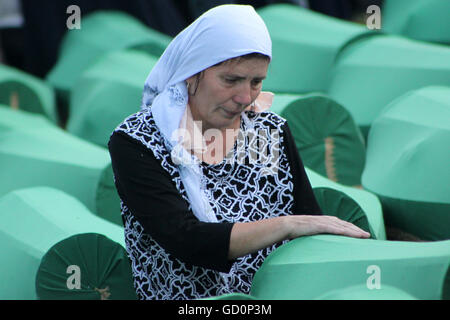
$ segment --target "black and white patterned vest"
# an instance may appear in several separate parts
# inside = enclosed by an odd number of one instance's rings
[[[241,121],[241,132],[232,152],[219,164],[210,165],[205,163],[201,165],[204,177],[203,182],[209,202],[217,217],[218,222],[247,222],[291,214],[294,205],[292,176],[285,150],[282,129],[285,120],[272,112],[245,112],[247,121]],[[280,243],[237,259],[228,274],[184,263],[164,250],[150,235],[146,233],[122,200],[122,216],[124,220],[126,249],[131,260],[135,286],[139,299],[198,299],[235,292],[249,294],[253,277],[264,260]],[[190,203],[177,167],[172,160],[161,133],[158,129],[152,116],[150,107],[128,117],[114,131],[121,131],[138,141],[151,150],[161,165],[170,175],[181,196]],[[265,134],[268,139],[259,139]]]

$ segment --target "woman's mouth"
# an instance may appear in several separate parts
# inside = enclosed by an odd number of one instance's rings
[[[233,118],[241,114],[241,111],[237,112],[233,112],[221,107],[222,110],[227,117],[232,118]]]

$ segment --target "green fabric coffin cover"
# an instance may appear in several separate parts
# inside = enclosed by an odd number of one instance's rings
[[[368,290],[367,285],[355,285],[347,288],[335,290],[325,294],[317,298],[317,300],[417,300],[417,298],[411,295],[404,291],[394,287],[386,285],[382,285],[379,289],[375,288]]]
[[[446,0],[384,0],[382,11],[382,27],[384,31],[400,34],[414,39],[445,44],[450,44],[450,21],[449,17],[450,11],[450,1]]]
[[[115,188],[111,188],[112,183],[111,162],[108,151],[71,135],[54,125],[42,116],[4,108],[0,108],[0,168],[0,196],[16,189],[37,186],[46,186],[60,189],[77,198],[94,213],[110,221],[122,225],[120,210],[120,201]]]
[[[36,299],[35,278],[41,259],[54,244],[75,234],[91,232],[102,234],[125,247],[123,228],[98,217],[90,212],[86,207],[75,198],[59,190],[45,187],[36,187],[13,191],[0,198],[0,217],[2,222],[0,226],[0,279],[1,286],[0,299]]]
[[[369,222],[366,215],[358,203],[349,196],[342,192],[331,188],[321,187],[312,188],[315,196],[315,197],[322,211],[326,215],[330,215],[335,216],[343,220],[351,223],[371,234],[371,238],[376,239],[375,233],[370,226]]]
[[[39,299],[46,300],[56,300],[60,299],[75,300],[136,300],[137,296],[133,286],[132,273],[130,265],[125,249],[119,244],[100,234],[94,233],[85,233],[72,236],[57,243],[43,256],[36,277],[36,292]]]
[[[288,93],[303,93],[313,91],[324,91],[328,87],[329,73],[335,57],[341,46],[352,39],[367,34],[375,34],[364,26],[334,18],[296,6],[287,4],[276,4],[263,7],[258,12],[266,24],[272,39],[273,59],[270,65],[267,78],[264,82],[264,88],[275,92]]]
[[[81,74],[88,66],[106,53],[125,48],[134,48],[159,57],[169,43],[172,38],[149,28],[133,17],[121,12],[109,11],[98,11],[83,17],[82,22],[81,29],[68,31],[65,36],[62,43],[57,63],[47,76],[47,80],[65,96],[70,91],[75,82]]]
[[[357,203],[366,216],[369,224],[372,236],[377,239],[382,240],[386,240],[386,233],[383,216],[382,206],[377,196],[368,191],[342,185],[325,178],[306,167],[305,170],[309,180],[313,188],[321,188],[319,187],[330,188],[342,192],[351,199],[357,202]]]
[[[383,207],[387,224],[401,229],[426,240],[437,240],[450,239],[450,87],[442,87],[432,86],[409,92],[394,101],[386,107],[372,125],[369,135],[366,166],[362,178],[363,186],[380,197]]]
[[[258,299],[316,299],[332,291],[353,286],[366,286],[366,290],[376,290],[386,285],[397,288],[418,299],[450,299],[450,241],[425,242],[407,242],[360,239],[331,235],[316,235],[295,239],[280,247],[268,256],[254,277],[250,294]]]
[[[409,91],[430,85],[450,85],[450,47],[439,45],[419,42],[391,35],[390,36],[380,35],[380,36],[367,38],[356,41],[344,48],[338,56],[331,77],[331,84],[327,93],[339,103],[349,110],[358,126],[362,129],[364,136],[366,136],[370,126],[382,109],[394,99]]]
[[[296,95],[275,95],[271,110],[279,114],[287,120],[304,165],[333,181],[346,185],[361,186],[361,175],[364,169],[365,157],[365,151],[364,138],[349,112],[343,107],[325,95],[317,93],[302,96]]]
[[[33,76],[16,69],[0,64],[0,104],[4,107],[10,107],[14,109],[18,109],[34,113],[42,114],[55,123],[58,121],[58,118],[55,105],[55,99],[53,89],[44,82]]]
[[[158,59],[140,52],[123,50],[105,56],[85,71],[74,86],[71,94],[70,105],[70,113],[67,130],[77,136],[93,143],[106,147],[111,134],[118,124],[122,122],[127,116],[140,110],[144,83],[148,74]]]

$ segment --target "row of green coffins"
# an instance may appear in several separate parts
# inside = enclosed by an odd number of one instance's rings
[[[286,5],[273,5],[261,9],[260,13],[267,25],[272,37],[274,58],[269,69],[269,73],[264,85],[265,89],[280,93],[303,93],[318,91],[326,92],[349,111],[365,137],[371,123],[385,105],[405,92],[429,85],[450,85],[450,47],[424,43],[370,31],[364,26],[331,18],[302,8]],[[89,128],[92,115],[86,115],[86,109],[93,108],[91,103],[105,100],[102,104],[112,103],[114,97],[122,106],[118,109],[139,108],[144,77],[150,70],[171,39],[153,31],[126,14],[114,12],[100,12],[87,16],[83,21],[83,29],[68,32],[61,47],[59,60],[47,77],[48,82],[69,101],[69,93],[76,89],[76,96],[70,103],[71,128],[75,132],[82,132],[81,127]],[[0,90],[3,103],[19,106],[26,110],[46,114],[51,120],[56,118],[53,99],[48,89],[38,88],[21,74],[2,67],[0,71],[0,78],[6,79],[4,87]],[[139,55],[124,57],[106,58],[106,54],[126,48],[137,50],[148,56],[148,60]],[[137,86],[139,93],[134,93],[129,89],[130,83]],[[100,141],[94,132],[92,137],[84,133],[91,140]],[[101,83],[107,83],[109,91],[101,88]],[[92,86],[86,86],[83,81],[87,78]],[[86,78],[81,77],[86,70]],[[135,74],[130,70],[138,70]]]
[[[361,39],[379,35],[379,32],[371,31],[364,25],[336,19],[301,7],[285,4],[265,6],[258,10],[269,30],[273,43],[273,59],[269,76],[265,82],[271,90],[279,92],[299,93],[326,90],[329,82],[329,74],[335,63],[340,63],[337,57],[344,47]],[[405,0],[393,0],[387,2],[383,11],[384,18],[380,32],[390,32],[403,34],[407,36],[418,31],[436,36],[431,40],[443,43],[450,43],[448,23],[449,1]],[[374,52],[367,56],[367,62],[377,56],[377,67],[380,62],[395,70],[395,62],[389,63],[391,56],[397,49],[394,43],[384,48],[384,55],[380,56]],[[421,45],[413,46],[414,42],[408,42],[413,53],[409,57],[415,54],[423,55],[428,53]],[[417,18],[422,14],[422,21],[415,22],[413,28],[411,23],[412,17]],[[356,63],[352,67],[357,68],[364,67]],[[428,69],[429,66],[423,64],[419,67]],[[442,58],[433,63],[445,62]],[[370,44],[368,50],[372,50],[374,45]],[[410,69],[416,65],[410,64]],[[404,66],[409,67],[407,62]]]
[[[378,295],[380,299],[406,299],[410,298],[425,299],[450,299],[450,241],[420,242],[406,242],[359,239],[329,235],[319,235],[296,239],[281,247],[270,255],[265,261],[254,277],[251,290],[251,295],[260,299],[317,299],[321,298],[334,299],[369,299],[377,296],[371,294],[371,290],[386,289]],[[396,288],[404,292],[403,295],[390,287]],[[352,290],[357,290],[358,294],[352,294]]]
[[[363,187],[379,197],[383,205],[383,211],[387,225],[400,229],[425,240],[437,240],[450,239],[450,172],[449,167],[450,147],[450,87],[432,86],[408,92],[387,105],[371,126],[368,142],[367,151],[362,141],[360,133],[347,111],[337,103],[323,95],[311,94],[303,96],[289,95],[275,96],[272,110],[286,118],[294,136],[296,144],[305,165],[323,176],[346,185],[357,185],[361,180]]]
[[[446,184],[446,150],[445,145],[448,131],[445,129],[445,121],[448,117],[448,89],[441,87],[429,87],[409,94],[393,103],[391,107],[401,103],[404,116],[403,126],[390,125],[396,130],[383,131],[382,136],[376,140],[377,151],[371,153],[370,162],[366,169],[366,175],[381,180],[377,169],[397,168],[397,173],[403,175],[393,182],[388,179],[384,184],[389,190],[378,184],[376,189],[371,188],[371,180],[366,186],[385,199],[387,204],[393,200],[398,199],[396,208],[390,216],[394,218],[396,210],[402,210],[404,223],[415,225],[425,232],[415,230],[413,234],[418,234],[425,239],[447,239],[449,233],[442,221],[448,221],[445,212],[448,207],[448,184]],[[348,185],[358,185],[360,176],[365,164],[365,150],[358,131],[351,118],[345,110],[336,103],[322,95],[290,96],[275,96],[273,110],[287,118],[298,147],[306,166],[334,181]],[[429,132],[435,133],[433,139],[428,142],[426,136],[420,137],[420,146],[437,144],[434,141],[438,135],[441,144],[434,147],[434,157],[424,151],[420,163],[407,157],[397,158],[389,157],[387,163],[383,151],[398,153],[403,148],[411,149],[415,141],[409,132],[416,130],[420,121],[425,123]],[[443,173],[426,175],[416,168],[428,168],[428,172],[441,172]],[[397,141],[397,149],[393,149],[384,141]],[[415,215],[427,217],[428,223],[423,224],[423,218],[411,219]],[[414,170],[403,171],[411,167],[408,162],[419,164]],[[404,177],[405,173],[414,178],[412,183]],[[389,167],[389,159],[396,160],[400,159],[401,163],[392,162]],[[414,121],[406,119],[412,114],[416,114]],[[110,128],[105,128],[103,133],[108,136]],[[444,124],[439,126],[435,119],[440,119]],[[414,148],[414,153],[420,153],[421,148]],[[427,186],[427,193],[422,190],[425,182]],[[412,188],[419,190],[414,193],[408,192]],[[434,223],[439,226],[432,231]],[[393,177],[393,174],[385,174],[386,177]],[[109,184],[105,190],[114,186]],[[389,132],[393,137],[385,136]],[[108,175],[112,174],[109,166]],[[394,185],[398,192],[393,192]],[[34,127],[27,124],[26,128]],[[406,217],[405,209],[409,212]],[[410,210],[414,205],[416,209]],[[435,214],[427,214],[431,211]],[[404,207],[409,202],[408,206]]]
[[[5,239],[12,235],[15,241],[1,241],[2,245],[10,258],[17,263],[22,260],[21,268],[17,269],[20,274],[13,277],[11,270],[16,270],[15,264],[3,264],[6,269],[0,273],[16,280],[24,271],[32,275],[33,262],[37,257],[23,257],[35,251],[28,248],[27,241],[33,246],[37,243],[33,237],[29,238],[28,229],[34,228],[36,236],[46,230],[46,235],[53,240],[52,228],[63,229],[72,225],[72,219],[77,219],[77,233],[96,231],[91,228],[83,228],[83,220],[89,226],[108,220],[120,225],[119,201],[114,187],[109,158],[106,150],[80,140],[66,133],[41,116],[31,114],[20,111],[1,108],[0,138],[1,166],[6,169],[1,171],[1,193],[3,206],[0,212],[21,218],[16,227],[5,223]],[[307,169],[307,173],[312,184],[317,198],[325,213],[336,215],[345,220],[350,221],[371,232],[373,238],[386,239],[380,203],[375,196],[365,191],[339,185]],[[13,292],[23,292],[20,285],[10,292],[5,289],[5,297],[17,296]],[[45,186],[63,190],[68,195],[63,196],[61,191],[50,191],[46,187],[42,190],[37,186]],[[69,194],[83,204],[77,204],[69,198]],[[21,191],[18,189],[36,187],[36,190]],[[52,218],[58,212],[60,220]],[[21,214],[27,216],[34,216],[34,218],[22,218]],[[47,249],[49,242],[41,242]],[[95,218],[91,212],[103,219]],[[47,222],[53,227],[46,227]],[[89,216],[86,220],[82,215]],[[15,210],[21,210],[15,215]],[[5,221],[11,220],[6,216]],[[33,291],[28,288],[26,292]]]
[[[124,235],[123,228],[94,215],[77,199],[57,189],[45,187],[34,187],[11,192],[0,198],[0,215],[3,222],[0,227],[0,277],[1,281],[0,299],[57,299],[93,299],[102,297],[102,292],[109,293],[111,299],[125,299],[135,297],[128,258],[124,249]],[[83,235],[87,233],[98,235]]]
[[[98,12],[83,18],[83,29],[67,32],[60,49],[59,58],[56,64],[47,76],[48,84],[43,81],[16,69],[0,65],[0,103],[14,108],[44,115],[56,123],[63,120],[63,115],[58,115],[58,112],[68,112],[65,110],[56,110],[54,88],[59,96],[59,101],[63,107],[67,105],[73,85],[79,77],[89,66],[102,58],[104,54],[126,48],[142,52],[151,57],[159,57],[170,41],[169,37],[146,27],[136,19],[123,13],[117,12]],[[148,73],[152,66],[144,63],[139,66]],[[126,83],[129,78],[132,83],[135,77],[121,79]],[[113,91],[119,96],[122,91]],[[105,72],[102,76],[107,77],[109,72]],[[114,68],[120,68],[120,65],[115,65]],[[144,81],[138,77],[141,81],[141,88]]]
[[[0,103],[14,108],[44,115],[55,122],[60,121],[55,104],[54,88],[61,98],[60,102],[65,106],[68,102],[73,85],[86,68],[102,58],[105,53],[127,48],[146,53],[150,57],[159,57],[170,41],[169,37],[146,27],[137,20],[123,13],[117,12],[99,12],[83,18],[83,29],[67,32],[60,49],[60,58],[47,77],[48,85],[43,81],[16,69],[0,65]],[[138,77],[129,77],[121,80],[125,82],[140,79],[142,88],[144,81]],[[144,63],[139,66],[148,73],[152,66]],[[116,96],[121,94],[123,90],[115,91]],[[120,65],[115,65],[113,69],[120,68]],[[107,70],[102,76],[108,77]],[[122,101],[128,97],[121,96]]]
[[[156,63],[157,59],[144,53],[131,50],[123,50],[108,54],[96,63],[87,68],[85,72],[81,74],[72,89],[69,107],[70,116],[67,123],[67,131],[83,139],[101,146],[106,147],[110,136],[115,127],[129,115],[139,111],[141,104],[143,85],[149,72]]]
[[[216,297],[211,299],[270,300],[304,300],[413,300],[418,299],[429,300],[450,299],[450,241],[420,242],[407,242],[360,239],[330,235],[316,235],[293,240],[277,249],[268,256],[254,276],[250,295],[234,294]]]
[[[303,8],[290,5],[271,5],[260,9],[259,13],[266,22],[273,41],[274,59],[271,72],[266,82],[270,89],[279,92],[291,92],[300,93],[327,89],[329,70],[333,65],[335,58],[342,48],[356,39],[377,34],[368,30],[365,26],[332,18]],[[107,52],[125,48],[135,48],[156,56],[160,55],[171,39],[148,28],[135,19],[120,12],[101,12],[89,15],[83,19],[83,28],[74,32],[68,32],[60,49],[60,59],[48,76],[48,80],[59,90],[70,91],[81,72]],[[445,14],[446,10],[439,9],[438,0],[431,4],[416,0],[417,5],[403,2],[399,4],[390,1],[383,12],[387,20],[387,29],[395,31],[405,29],[401,25],[411,20],[410,15],[417,17],[416,12],[420,12],[428,22],[443,23],[449,19],[436,19],[436,15],[430,15],[423,7],[439,14]],[[446,28],[435,27],[430,33],[441,33],[444,37]],[[429,28],[431,23],[423,23],[420,27],[421,32]],[[389,47],[384,61],[389,62],[390,51]],[[422,54],[421,47],[411,47]],[[449,4],[439,4],[445,8]]]
[[[291,95],[276,95],[272,109],[287,119],[293,134],[300,153],[306,166],[326,177],[342,184],[356,186],[361,184],[361,177],[366,161],[365,145],[360,132],[348,111],[333,100],[321,94],[310,94],[305,96]],[[86,140],[105,146],[114,127],[129,114],[134,112],[140,101],[140,85],[146,75],[146,71],[139,70],[139,65],[155,63],[155,59],[136,52],[118,52],[110,55],[93,67],[81,77],[79,90],[75,88],[72,100],[80,107],[72,111],[73,116],[68,125],[68,131]],[[419,198],[413,195],[408,195],[409,190],[413,185],[404,178],[396,180],[397,189],[402,188],[404,196],[400,197],[380,187],[375,190],[378,195],[383,195],[387,205],[389,198],[398,199],[396,208],[390,216],[395,218],[395,211],[402,210],[403,221],[393,223],[399,227],[403,224],[416,225],[416,231],[407,226],[407,230],[425,239],[446,239],[450,235],[442,221],[448,221],[445,213],[449,204],[449,199],[444,197],[436,200],[428,197],[426,192]],[[433,127],[433,118],[446,119],[445,102],[441,97],[446,97],[445,88],[421,90],[406,94],[414,97],[402,102],[405,118],[415,109],[432,130],[441,131],[441,139],[445,139],[445,130]],[[428,177],[434,182],[427,188],[429,196],[435,191],[445,194],[448,188],[443,173],[438,176],[442,179],[435,179],[433,175],[426,176],[422,174],[423,170],[414,170],[409,173],[414,178],[414,184],[420,187]],[[386,161],[375,155],[382,155],[383,144],[391,138],[383,134],[378,143],[379,151],[374,153],[366,172],[373,172],[372,176],[380,178],[373,169],[375,165],[381,168],[388,168]],[[446,155],[432,157],[433,164],[421,164],[421,167],[446,172]],[[415,129],[414,122],[407,122],[403,129],[394,130],[397,135],[408,132]],[[87,88],[92,88],[98,95],[85,95]],[[404,167],[395,166],[399,172],[411,166],[403,162]],[[133,83],[131,74],[140,75],[140,79]],[[428,91],[426,99],[414,98]],[[107,81],[100,76],[109,69]],[[394,186],[390,181],[386,181],[384,186]],[[123,65],[124,68],[112,68],[113,65]],[[125,61],[140,61],[134,65]],[[401,209],[408,201],[412,203],[405,208]],[[409,144],[407,139],[397,143]],[[435,150],[445,154],[442,147]],[[423,223],[423,217],[427,217],[428,223]],[[123,78],[130,79],[127,83],[122,82]],[[427,102],[434,101],[434,108]],[[438,228],[432,230],[434,224],[438,224]],[[428,214],[437,210],[441,213]],[[426,110],[424,114],[420,113],[421,109]],[[415,204],[416,209],[410,211]],[[405,210],[409,212],[405,217]],[[425,230],[420,232],[417,228]]]
[[[16,189],[34,186],[44,185],[62,190],[76,197],[94,213],[110,221],[121,225],[119,199],[114,184],[110,158],[107,150],[73,136],[57,127],[47,120],[40,116],[0,107],[0,134],[2,138],[0,142],[0,166],[9,169],[0,171],[0,196]],[[338,186],[343,184],[324,179],[328,182],[319,186]],[[373,215],[381,215],[381,209],[377,208]],[[345,167],[345,164],[340,164],[334,167]],[[346,152],[334,150],[335,154]],[[335,149],[340,149],[339,144]],[[316,171],[314,167],[311,172]],[[313,181],[313,186],[317,186]]]
[[[81,29],[67,32],[60,47],[58,60],[56,64],[46,77],[48,82],[55,88],[64,101],[68,101],[70,93],[75,83],[83,72],[92,64],[101,59],[106,53],[127,48],[144,52],[149,55],[159,57],[168,45],[171,39],[170,37],[149,28],[133,17],[121,12],[111,11],[101,11],[88,15],[83,18],[83,25]],[[140,67],[145,68],[145,64]]]
[[[131,272],[124,252],[118,245],[124,246],[124,235],[122,227],[100,218],[92,213],[77,199],[60,190],[47,187],[33,187],[16,190],[8,193],[0,198],[0,215],[5,222],[0,228],[0,247],[4,260],[0,265],[0,278],[2,285],[0,292],[0,299],[33,299],[37,297],[43,299],[90,299],[102,297],[102,292],[111,294],[111,299],[131,298],[132,286],[130,282]],[[324,211],[350,222],[372,233],[372,238],[383,239],[384,231],[381,213],[375,214],[374,210],[365,213],[362,208],[372,204],[376,208],[377,203],[367,201],[361,206],[344,192],[326,187],[317,187],[314,191],[320,205]],[[96,233],[105,237],[78,236],[85,233]],[[355,192],[353,196],[361,202],[361,196]],[[77,287],[77,274],[80,279]],[[113,240],[116,244],[103,238]],[[313,182],[318,181],[312,176]]]
[[[362,177],[362,184],[365,189],[370,191],[378,196],[383,204],[383,212],[387,224],[399,228],[426,240],[435,240],[450,239],[450,87],[431,86],[410,92],[395,100],[385,108],[372,124],[369,134],[366,162]]]
[[[446,46],[417,42],[394,36],[376,36],[355,41],[342,49],[336,58],[336,62],[330,75],[330,85],[327,90],[328,95],[347,108],[366,137],[371,124],[385,107],[391,102],[400,96],[410,91],[419,89],[426,86],[450,86],[450,47]]]
[[[321,21],[330,19],[299,8],[294,10],[289,6],[268,6],[266,19],[273,38],[274,58],[270,66],[268,76],[264,83],[264,89],[279,93],[304,93],[314,91],[328,92],[329,96],[349,111],[354,120],[366,138],[372,122],[386,105],[399,96],[411,90],[430,85],[450,85],[450,48],[437,45],[425,44],[397,37],[373,33],[366,37],[361,36],[361,32],[367,33],[363,27],[332,20],[332,25],[321,31],[326,36],[330,38],[331,30],[339,30],[334,24],[343,24],[353,31],[346,35],[343,40],[335,44],[325,61],[322,55],[314,52],[307,54],[309,47],[325,51],[324,46],[299,42],[296,31],[296,40],[286,42],[281,34],[286,32],[283,26],[291,21],[281,17],[293,15],[292,24],[307,23],[310,19],[302,20],[303,15]],[[122,120],[124,115],[135,112],[141,104],[142,90],[144,79],[158,59],[145,53],[123,51],[103,55],[96,62],[85,67],[72,86],[68,130],[78,136],[101,145],[105,145],[107,137],[116,124]],[[322,85],[313,85],[312,78],[322,73]],[[319,35],[312,36],[311,32],[305,32],[305,41],[318,40]],[[309,22],[309,28],[319,30],[316,22]],[[322,40],[330,45],[337,41],[337,37],[332,41]],[[291,27],[301,29],[301,25]],[[278,36],[282,41],[277,44]],[[292,55],[290,59],[283,55]]]
[[[77,200],[61,191],[44,186],[13,191],[0,198],[0,215],[6,223],[0,227],[0,243],[3,261],[0,265],[2,287],[0,297],[7,299],[136,299],[132,282],[130,265],[124,249],[124,239],[123,228],[95,216]],[[318,235],[295,239],[275,250],[265,261],[254,277],[250,295],[231,295],[215,299],[250,298],[269,299],[450,299],[450,241],[420,242],[403,242],[368,239],[359,239],[329,235]],[[325,199],[333,200],[336,190],[317,190],[323,195],[317,198],[322,207]],[[366,217],[360,216],[356,224],[369,231],[373,228],[367,224]],[[341,209],[347,212],[359,207],[353,203]]]
[[[375,233],[373,230],[379,230],[378,228],[374,226],[378,223],[378,227],[383,225],[382,220],[378,218],[378,222],[375,218],[377,217],[381,217],[381,215],[374,215],[375,219],[369,214],[371,210],[364,209],[367,214],[367,220],[365,221],[369,221],[371,222],[372,230],[369,231],[371,231],[374,235]],[[327,180],[320,176],[313,173],[308,170],[307,171],[311,181],[312,185],[316,187],[318,186],[317,180]],[[352,217],[342,217],[347,220],[354,222],[358,224],[356,221],[359,219],[354,219],[352,218],[357,218],[357,214]],[[24,121],[20,121],[24,124],[28,124],[30,128],[37,127],[39,130],[39,127],[34,124]],[[360,192],[361,195],[364,194],[364,191],[346,187],[342,187],[345,188],[350,189],[355,193]],[[22,113],[18,111],[7,111],[12,112],[15,116],[18,115]],[[376,206],[374,201],[372,206],[367,206],[366,204],[366,208],[371,207],[371,208],[375,208]],[[445,118],[441,117],[442,123],[443,121],[442,127],[444,127],[445,122]],[[14,130],[8,130],[10,134],[10,136],[13,136]],[[352,212],[352,210],[348,210],[348,206],[347,209],[346,209],[340,212]],[[319,194],[318,196],[317,191],[315,188],[316,196],[320,199],[321,199]],[[14,121],[7,121],[10,125],[14,123]],[[4,115],[8,114],[6,109],[5,108]],[[56,131],[55,132],[54,130],[52,135],[55,135]],[[447,224],[443,223],[440,224],[444,226]],[[420,116],[418,120],[423,120]],[[364,204],[364,202],[360,200],[360,203]],[[30,115],[26,115],[31,118],[32,116]],[[354,199],[357,199],[357,197],[353,196]],[[439,103],[436,107],[434,108],[439,107]],[[436,111],[431,113],[436,114]],[[7,126],[2,127],[7,129]],[[367,198],[368,193],[365,193]],[[321,202],[323,204],[322,205],[327,202]],[[436,122],[431,122],[431,124],[435,123]],[[446,95],[442,95],[443,98]],[[7,139],[3,139],[4,142]],[[359,210],[354,211],[357,213],[358,211]],[[332,185],[333,189],[335,186]],[[2,181],[6,181],[8,180],[4,180]],[[2,118],[5,119],[5,117]],[[11,120],[11,118],[8,119]],[[27,138],[30,139],[30,137]],[[363,207],[363,205],[360,206]],[[445,110],[447,109],[442,109]]]
[[[325,96],[312,94],[303,96],[277,95],[274,100],[273,111],[279,113],[288,120],[298,148],[307,167],[334,181],[347,185],[358,185],[364,166],[366,179],[364,186],[382,198],[389,223],[427,240],[449,239],[448,219],[449,195],[447,160],[448,125],[449,89],[445,87],[429,87],[409,93],[404,97],[398,99],[385,109],[402,110],[394,112],[396,121],[401,120],[400,113],[404,112],[400,127],[395,121],[390,120],[387,125],[390,129],[379,130],[379,121],[375,122],[374,132],[382,133],[372,140],[371,151],[366,160],[364,146],[358,129],[345,109]],[[107,168],[102,169],[103,175],[98,187],[97,205],[93,204],[94,200],[84,202],[92,211],[108,217],[108,213],[101,208],[112,208],[105,199],[117,200],[112,182],[112,174],[108,159]],[[83,143],[59,130],[60,136],[67,136],[72,142]],[[18,126],[28,132],[34,125]],[[10,122],[5,116],[5,126],[12,126],[14,121]],[[104,134],[109,136],[111,128],[103,128]],[[107,159],[106,151],[97,151],[104,154]],[[27,121],[15,121],[23,124]],[[407,154],[415,156],[398,156]]]
[[[260,299],[426,299],[450,299],[450,241],[444,241],[425,243],[357,239],[337,236],[324,235],[297,239],[281,247],[268,257],[254,277],[250,296]],[[42,261],[37,273],[36,286],[40,299],[73,298],[91,299],[108,298],[134,299],[130,277],[130,270],[121,248],[116,243],[114,255],[98,244],[98,250],[102,249],[102,254],[96,251],[88,244],[75,246],[91,253],[92,259],[82,258],[89,254],[81,255],[65,242],[55,248],[51,248]],[[83,281],[81,290],[75,291],[68,289],[64,276],[69,263],[77,263],[85,261],[88,279]],[[89,261],[105,261],[97,266],[98,270]],[[103,288],[109,294],[104,297],[98,288]],[[59,257],[66,255],[65,261]],[[54,292],[59,288],[62,292]],[[116,293],[116,297],[108,295]],[[109,247],[115,246],[109,242]],[[103,259],[98,259],[94,253]],[[113,269],[108,273],[108,268]]]
[[[53,188],[45,187],[31,187],[10,192],[0,198],[0,215],[5,222],[0,228],[0,246],[4,261],[0,265],[0,279],[3,287],[0,291],[0,298],[5,299],[91,299],[99,298],[122,299],[134,298],[131,281],[131,273],[124,249],[124,229],[93,214],[80,201],[64,192]],[[384,231],[381,213],[375,216],[373,210],[366,215],[362,208],[368,205],[377,206],[376,202],[365,201],[363,207],[342,191],[326,187],[318,187],[313,189],[323,211],[355,224],[372,233],[372,238],[383,238]],[[361,202],[361,196],[355,191],[364,192],[356,189],[352,195]],[[318,185],[322,184],[309,172],[312,181]],[[83,234],[94,232],[97,236]]]
[[[121,224],[119,199],[114,184],[110,157],[107,150],[80,139],[64,131],[42,116],[0,106],[0,168],[0,196],[17,189],[43,185],[56,188],[64,191],[80,200],[89,210],[107,220]]]
[[[142,52],[131,50],[110,53],[96,64],[86,70],[71,93],[70,114],[67,125],[67,131],[84,139],[105,147],[111,133],[115,126],[127,116],[139,110],[141,102],[143,84],[148,73],[158,59]],[[54,93],[51,87],[39,79],[20,71],[0,64],[0,106],[7,108],[15,109],[43,115],[56,124],[60,120],[56,111]]]
[[[365,34],[374,34],[361,25],[342,21],[293,6],[285,5],[275,5],[266,7],[259,12],[267,25],[273,41],[273,52],[274,58],[270,75],[266,81],[271,90],[279,92],[296,92],[314,91],[326,88],[329,68],[331,68],[336,54],[341,47],[350,40]],[[138,50],[157,57],[161,54],[170,41],[170,38],[148,28],[132,17],[120,12],[105,11],[91,14],[83,18],[83,29],[67,32],[62,43],[57,63],[46,78],[57,90],[65,95],[70,92],[82,73],[91,65],[101,59],[107,53],[125,48]],[[297,72],[295,67],[299,67],[301,72]]]
[[[333,100],[322,94],[310,94],[305,96],[293,95],[276,95],[272,109],[287,119],[294,136],[299,151],[306,166],[334,181],[347,185],[357,186],[361,184],[361,177],[365,164],[366,158],[364,142],[360,132],[348,111]],[[93,67],[81,77],[80,90],[74,89],[73,100],[80,108],[72,110],[73,118],[69,121],[68,130],[72,133],[92,142],[105,146],[110,134],[116,125],[127,115],[135,111],[135,107],[140,101],[140,88],[141,80],[145,79],[146,72],[138,69],[140,65],[154,63],[155,59],[136,52],[118,52],[110,55]],[[427,215],[422,208],[414,210],[412,215],[420,214],[430,217],[428,226],[437,215]],[[437,231],[431,239],[440,239],[448,238],[448,233]],[[140,80],[134,82],[122,83],[124,78],[133,79],[130,74],[140,75]],[[427,108],[423,101],[411,99],[416,105],[410,108]],[[445,167],[445,157],[436,157],[434,161]],[[91,88],[99,95],[85,95],[85,88]],[[435,108],[433,113],[445,119],[439,112],[439,108]],[[412,201],[416,198],[408,197],[399,202]],[[101,76],[109,69],[107,81]],[[422,223],[414,220],[412,224],[423,227]],[[122,65],[127,67],[113,69],[112,65]],[[125,97],[123,100],[115,94],[122,89],[120,96]],[[448,206],[448,201],[441,199],[440,203]],[[402,183],[405,190],[409,189],[409,184]],[[430,234],[430,230],[418,234]],[[132,60],[140,63],[125,63]],[[381,188],[377,194],[384,193]],[[438,184],[435,188],[443,188]],[[440,224],[442,229],[446,224]],[[423,180],[417,179],[418,184]],[[428,235],[424,239],[430,239]]]
[[[450,48],[447,46],[416,41],[401,37],[368,30],[365,26],[336,19],[301,8],[289,5],[274,5],[261,8],[259,12],[268,27],[273,43],[273,59],[269,68],[268,76],[264,83],[264,89],[280,93],[298,93],[302,94],[317,91],[325,92],[350,111],[355,121],[366,136],[370,125],[381,109],[394,99],[408,91],[431,85],[450,85]],[[429,20],[442,21],[433,16],[429,16]],[[441,31],[447,32],[448,28]]]

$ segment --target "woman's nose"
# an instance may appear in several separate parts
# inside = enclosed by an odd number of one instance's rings
[[[252,93],[253,95],[253,91],[250,85],[246,84],[242,85],[238,92],[235,95],[233,99],[235,103],[241,104],[243,106],[247,106],[251,104],[253,100]]]

